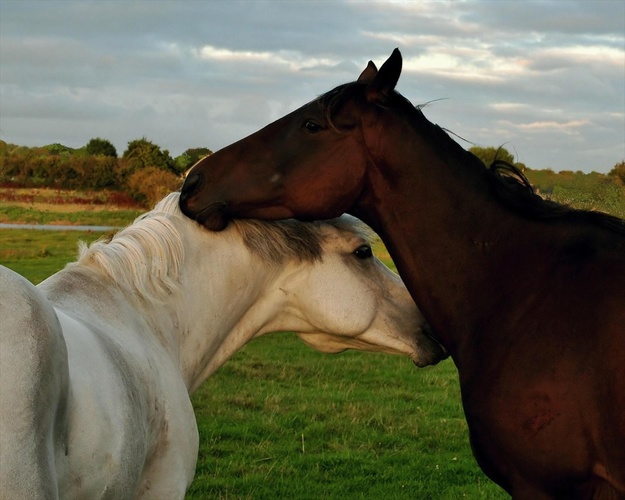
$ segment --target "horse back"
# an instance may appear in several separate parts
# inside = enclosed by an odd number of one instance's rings
[[[58,498],[57,472],[55,463],[56,443],[64,442],[68,393],[68,363],[66,347],[59,322],[54,309],[44,296],[27,279],[0,265],[0,470],[1,498]]]

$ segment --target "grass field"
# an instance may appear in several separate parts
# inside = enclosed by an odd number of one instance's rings
[[[279,498],[316,499],[321,498],[404,499],[495,499],[508,497],[481,473],[470,452],[466,426],[461,408],[456,370],[450,359],[435,367],[416,369],[408,359],[386,355],[348,352],[337,355],[322,355],[305,346],[291,333],[278,333],[256,340],[246,346],[200,388],[193,397],[201,441],[196,477],[187,499],[224,498],[274,499]],[[77,240],[93,241],[102,235],[94,233],[0,229],[0,262],[37,283],[75,258]],[[98,224],[108,224],[109,220],[99,220]],[[384,257],[382,247],[376,249]]]
[[[242,349],[192,396],[201,439],[196,478],[186,498],[317,499],[501,499],[509,497],[482,474],[471,454],[461,404],[456,370],[450,359],[433,368],[417,369],[406,358],[351,352],[325,356],[306,347],[291,333],[278,333],[253,341]],[[34,191],[26,201],[18,192],[0,189],[0,222],[20,222],[44,224],[86,224],[121,226],[128,224],[141,212],[135,207],[120,208],[93,193]],[[78,240],[93,241],[102,233],[0,229],[0,262],[37,283],[75,259]],[[604,177],[569,173],[555,182],[553,172],[536,172],[532,180],[547,196],[585,208],[599,208],[619,216],[625,215],[625,201],[622,186],[607,184]],[[392,266],[383,246],[377,245],[375,253]]]
[[[16,189],[0,187],[0,223],[48,224],[57,225],[91,225],[124,226],[132,222],[143,210],[129,199],[123,198],[119,193],[95,192],[84,192],[68,190],[38,189]]]

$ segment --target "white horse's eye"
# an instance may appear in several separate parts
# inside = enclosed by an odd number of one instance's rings
[[[368,245],[364,244],[359,247],[353,252],[356,257],[360,259],[367,259],[372,257],[373,255],[371,247]]]

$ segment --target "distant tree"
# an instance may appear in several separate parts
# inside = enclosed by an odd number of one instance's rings
[[[143,137],[129,142],[126,150],[117,163],[117,177],[119,185],[126,185],[133,174],[138,171],[148,167],[152,167],[173,173],[175,172],[174,162],[167,150],[163,150],[157,145]]]
[[[97,138],[92,138],[85,147],[86,151],[88,155],[97,156],[101,156],[117,158],[117,152],[115,146],[109,141],[105,139]]]
[[[170,155],[168,150],[163,150],[157,145],[143,137],[143,138],[135,140],[129,142],[126,150],[122,157],[127,161],[128,165],[133,172],[141,168],[154,167],[173,172],[175,172],[174,163]]]
[[[621,162],[616,164],[612,170],[607,174],[613,178],[616,183],[625,186],[625,161],[621,161]]]
[[[490,166],[495,160],[499,160],[504,161],[511,164],[515,164],[514,156],[502,147],[497,148],[493,147],[485,147],[474,146],[469,149],[469,151],[480,159],[486,166]]]
[[[117,159],[113,157],[100,155],[98,156],[73,156],[66,166],[77,173],[75,179],[68,179],[68,187],[73,187],[77,189],[88,189],[92,190],[105,189],[113,189],[118,188],[116,172]]]
[[[59,143],[54,143],[40,148],[49,154],[58,155],[64,154],[69,155],[73,153],[74,149],[63,145]]]
[[[175,158],[175,166],[177,173],[182,174],[188,170],[192,166],[204,157],[212,154],[211,150],[207,148],[191,148],[186,150],[183,154]]]

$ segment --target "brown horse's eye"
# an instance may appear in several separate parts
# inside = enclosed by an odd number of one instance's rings
[[[368,259],[372,257],[373,256],[371,247],[368,245],[362,245],[359,247],[353,252],[356,257],[360,259]]]
[[[304,124],[304,127],[308,132],[315,133],[319,132],[322,128],[322,126],[315,122],[311,120],[307,120]]]

